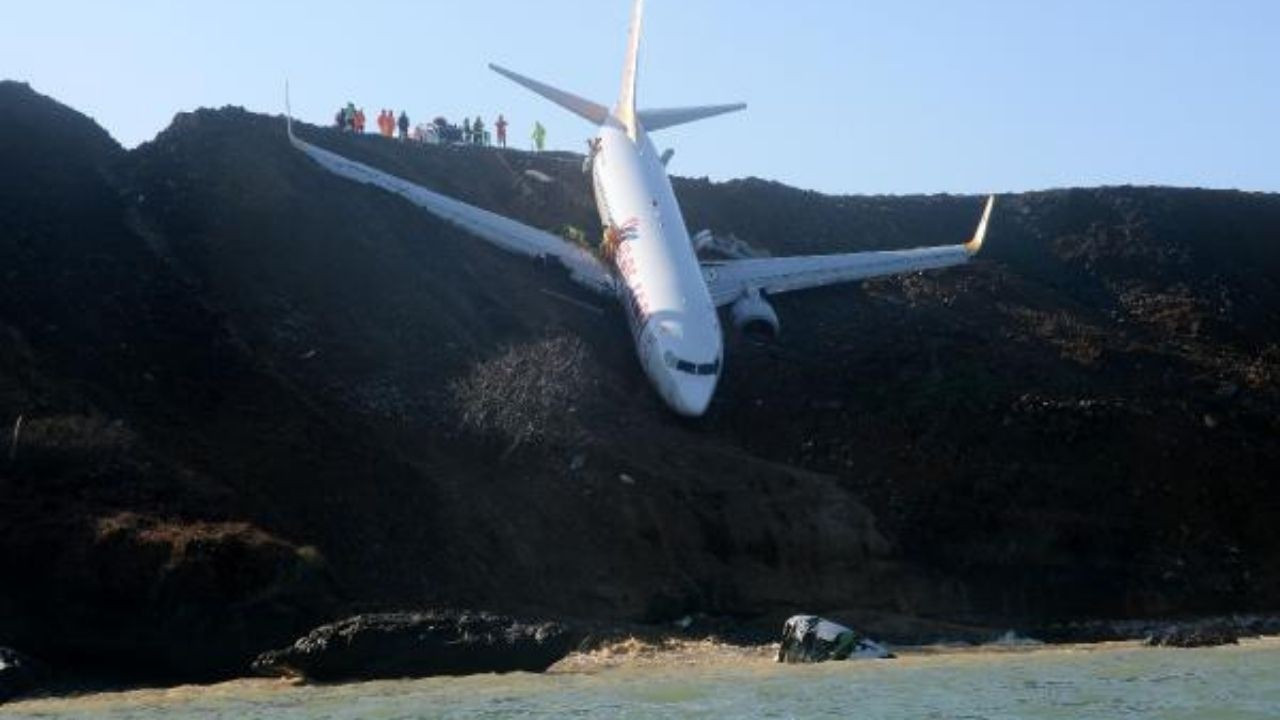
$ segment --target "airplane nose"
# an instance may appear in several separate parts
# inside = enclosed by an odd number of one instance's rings
[[[671,400],[672,407],[681,415],[694,418],[703,416],[708,408],[716,387],[717,379],[714,375],[705,377],[697,377],[677,378]]]

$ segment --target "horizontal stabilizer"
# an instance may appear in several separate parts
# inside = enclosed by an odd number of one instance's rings
[[[734,104],[696,107],[643,110],[638,113],[640,124],[648,131],[652,132],[746,109],[747,105],[742,103]]]
[[[491,63],[490,69],[520,85],[548,99],[575,114],[597,125],[603,125],[610,115],[609,110],[601,105],[518,74]]]

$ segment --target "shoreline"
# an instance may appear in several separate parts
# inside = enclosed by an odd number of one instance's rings
[[[546,675],[588,674],[638,668],[669,668],[687,666],[762,664],[783,666],[775,660],[780,643],[743,645],[710,639],[671,638],[656,640],[632,637],[605,643],[591,650],[574,652],[550,668]],[[1145,650],[1173,652],[1221,648],[1280,648],[1280,633],[1240,637],[1235,644],[1183,648],[1151,645],[1143,638],[1070,642],[1044,642],[1028,638],[1001,639],[986,643],[944,642],[916,645],[888,645],[896,657],[883,660],[848,660],[814,664],[829,665],[874,663],[903,664],[933,658],[997,657],[1055,653],[1112,652],[1131,650]]]
[[[673,640],[657,643],[632,638],[586,652],[574,652],[545,673],[419,678],[341,683],[312,683],[296,678],[245,677],[211,684],[187,684],[170,687],[75,691],[60,695],[33,696],[1,705],[7,712],[34,714],[106,711],[123,707],[175,708],[188,703],[233,702],[297,692],[339,692],[360,686],[398,688],[419,682],[427,686],[489,682],[500,676],[524,683],[555,683],[580,678],[606,678],[616,673],[661,680],[671,673],[698,672],[791,672],[799,674],[818,668],[838,667],[924,669],[946,663],[993,662],[1016,658],[1095,653],[1101,654],[1148,651],[1156,653],[1280,651],[1280,635],[1241,638],[1238,645],[1189,649],[1150,647],[1140,640],[1053,644],[1006,644],[968,645],[942,644],[893,647],[897,657],[892,660],[855,660],[796,666],[777,663],[773,658],[778,644],[743,646],[705,640]]]

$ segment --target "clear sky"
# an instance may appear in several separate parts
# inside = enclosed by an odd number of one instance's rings
[[[1164,184],[1280,191],[1280,1],[1274,0],[786,0],[649,0],[639,96],[643,106],[745,101],[749,112],[662,133],[657,142],[677,149],[673,173],[722,179],[753,175],[827,192],[880,193],[1008,191],[1095,184]],[[610,105],[617,97],[630,0],[481,0],[477,2],[170,0],[0,0],[0,78],[19,79],[92,116],[128,147],[152,138],[180,110],[232,104],[263,112],[281,112],[283,80],[292,80],[295,114],[311,122],[328,123],[339,104],[351,98],[373,115],[384,106],[408,110],[413,120],[506,112],[518,142],[525,144],[535,118],[548,126],[551,146],[580,151],[590,127],[487,70],[490,60]]]

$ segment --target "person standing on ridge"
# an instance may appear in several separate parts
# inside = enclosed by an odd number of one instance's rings
[[[508,124],[504,117],[501,113],[495,124],[497,145],[502,148],[506,148],[507,144],[507,130]]]
[[[547,133],[546,129],[541,125],[540,121],[535,123],[535,125],[532,136],[536,152],[543,152]]]
[[[356,110],[355,119],[355,132],[362,135],[365,131],[365,124],[366,118],[362,107]]]
[[[390,136],[388,124],[388,109],[384,109],[379,112],[378,121],[379,132],[384,138]]]
[[[470,118],[464,117],[462,129],[463,144],[470,144],[472,141],[472,130]]]
[[[354,132],[355,124],[356,108],[352,102],[348,102],[344,110],[344,130],[350,132]]]
[[[485,136],[485,126],[481,117],[478,115],[473,125],[473,133],[475,137],[475,144],[483,146],[487,144]]]
[[[582,169],[584,174],[590,174],[594,161],[600,150],[601,146],[601,138],[597,137],[586,140],[588,150],[584,159]]]
[[[408,117],[406,112],[402,110],[398,120],[399,134],[401,140],[408,140],[408,131],[410,123],[409,117]]]

